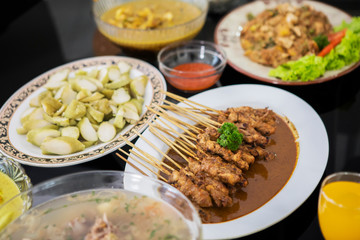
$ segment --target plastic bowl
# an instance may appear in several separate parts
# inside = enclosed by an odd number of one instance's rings
[[[188,92],[195,92],[207,89],[213,85],[219,80],[226,65],[226,55],[224,50],[218,45],[214,43],[205,41],[192,40],[190,41],[178,44],[174,44],[164,47],[158,54],[157,58],[160,71],[162,72],[169,84],[178,89]]]
[[[131,232],[138,236],[134,239],[147,239],[152,236],[158,240],[157,234],[165,229],[169,229],[168,236],[180,234],[178,226],[182,226],[181,230],[189,231],[191,236],[185,239],[201,240],[201,221],[196,210],[190,201],[179,190],[160,180],[133,173],[118,171],[86,171],[62,176],[36,185],[19,196],[31,202],[31,208],[27,210],[16,220],[8,224],[0,234],[0,239],[5,236],[10,236],[14,239],[21,239],[26,231],[25,236],[32,236],[32,239],[39,239],[42,234],[65,234],[63,239],[82,239],[96,223],[100,218],[103,222],[100,226],[106,225],[106,229],[115,229],[111,232],[121,239],[120,233],[127,233]],[[139,234],[144,234],[148,237],[143,236],[139,238]],[[175,213],[174,218],[169,217]],[[150,200],[151,202],[144,202]]]
[[[118,27],[103,21],[101,17],[103,14],[112,8],[131,1],[131,0],[97,0],[93,2],[93,13],[96,24],[100,32],[111,41],[122,47],[135,50],[159,51],[163,47],[169,44],[186,40],[190,40],[196,36],[202,28],[205,22],[209,4],[207,0],[177,0],[179,1],[186,2],[194,5],[200,9],[201,14],[196,18],[183,24],[177,25],[171,27],[145,30],[141,29],[131,29]]]

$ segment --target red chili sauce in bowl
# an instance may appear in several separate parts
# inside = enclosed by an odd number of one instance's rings
[[[158,57],[159,69],[164,75],[168,83],[180,90],[194,92],[204,90],[215,84],[219,79],[226,65],[226,56],[224,50],[219,46],[211,42],[193,40],[193,41],[186,42],[179,44],[170,45],[164,48],[159,52]]]
[[[178,89],[188,91],[194,91],[203,90],[208,88],[215,84],[220,78],[220,74],[216,72],[215,68],[209,64],[203,63],[193,62],[195,63],[186,63],[178,65],[173,69],[177,71],[171,71],[169,75],[173,75],[167,77],[168,82],[173,86]]]

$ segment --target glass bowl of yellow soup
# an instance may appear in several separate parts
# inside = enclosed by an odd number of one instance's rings
[[[22,213],[22,209],[27,207],[27,203],[21,198],[13,198],[22,192],[27,191],[32,185],[30,179],[26,174],[24,170],[20,164],[11,159],[4,156],[0,154],[0,231],[7,223],[11,221],[17,217]],[[6,203],[11,202],[10,205]]]
[[[93,15],[99,31],[110,40],[118,45],[128,49],[152,51],[156,52],[168,44],[192,39],[197,35],[202,28],[205,22],[209,4],[207,0],[114,0],[110,1],[106,0],[93,0]]]
[[[119,171],[99,171],[95,170],[75,173],[55,178],[34,186],[21,195],[30,196],[32,205],[30,209],[24,212],[19,218],[8,224],[0,234],[0,239],[25,239],[29,240],[42,239],[70,239],[75,240],[80,239],[108,239],[179,239],[196,240],[201,239],[201,221],[197,211],[190,201],[174,187],[158,179],[134,173]]]

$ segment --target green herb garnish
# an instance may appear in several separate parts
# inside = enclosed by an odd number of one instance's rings
[[[243,136],[239,131],[236,125],[232,123],[226,122],[217,131],[221,134],[217,140],[217,144],[218,143],[223,147],[225,147],[233,151],[237,150],[241,143],[242,143],[243,137]]]
[[[320,52],[325,46],[326,46],[330,43],[327,36],[323,35],[319,35],[313,38],[313,39],[316,43],[319,49]]]

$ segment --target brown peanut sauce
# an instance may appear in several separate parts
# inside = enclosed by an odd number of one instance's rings
[[[203,223],[216,223],[229,221],[240,217],[250,213],[262,206],[274,197],[285,185],[290,178],[296,165],[298,154],[298,148],[296,128],[286,119],[277,116],[277,124],[275,133],[270,136],[270,144],[265,148],[277,154],[274,160],[268,161],[262,160],[256,161],[250,166],[249,170],[244,173],[248,181],[248,185],[239,189],[234,193],[230,195],[233,199],[233,205],[229,207],[218,208],[220,207],[202,208],[208,218],[206,219],[202,218]],[[186,164],[185,160],[177,153],[173,150],[169,150],[168,155],[170,157],[182,165]],[[170,163],[166,161],[169,165]]]

